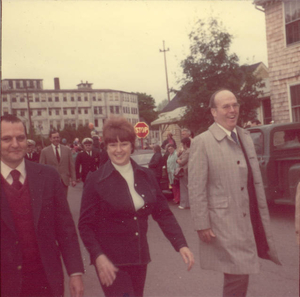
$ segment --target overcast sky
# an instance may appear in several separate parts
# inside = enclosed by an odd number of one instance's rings
[[[251,1],[86,1],[14,1],[2,0],[2,78],[24,78],[43,79],[45,89],[54,89],[53,77],[60,77],[60,89],[74,89],[81,80],[93,83],[93,89],[105,88],[133,92],[143,92],[153,96],[157,104],[167,98],[164,57],[158,50],[163,49],[163,39],[170,50],[167,54],[167,60],[169,88],[178,88],[177,80],[182,77],[182,69],[179,64],[189,53],[189,44],[188,36],[198,18],[217,17],[222,21],[228,32],[235,36],[230,50],[238,55],[241,63],[251,64],[263,61],[268,67],[267,60],[265,14],[257,10]]]

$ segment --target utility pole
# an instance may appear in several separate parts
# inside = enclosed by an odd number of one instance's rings
[[[170,102],[169,88],[168,81],[167,66],[166,56],[166,52],[169,51],[169,47],[168,49],[165,49],[165,41],[163,41],[163,50],[159,50],[159,51],[164,53],[165,70],[166,74],[166,79],[167,89],[168,101]]]
[[[26,91],[27,103],[28,111],[29,127],[29,136],[31,139],[32,135],[31,136],[32,129],[31,118],[31,114],[30,103],[28,89],[26,85]]]

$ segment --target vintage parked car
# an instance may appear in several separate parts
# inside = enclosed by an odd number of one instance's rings
[[[289,123],[285,124],[274,124],[252,127],[248,129],[250,131],[255,147],[262,175],[267,201],[271,203],[282,204],[288,204],[295,205],[295,200],[296,188],[300,180],[300,123]]]
[[[148,165],[153,155],[152,149],[151,152],[142,152],[136,151],[131,157],[135,162],[141,166],[149,168],[148,167]],[[171,199],[173,198],[173,194],[169,187],[168,175],[167,174],[166,168],[167,167],[163,166],[162,179],[161,177],[160,187],[163,193],[167,199]]]

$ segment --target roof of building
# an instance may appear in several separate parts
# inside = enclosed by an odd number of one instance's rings
[[[254,4],[257,5],[265,7],[268,3],[269,4],[278,2],[282,2],[282,0],[254,0]]]
[[[185,103],[181,100],[182,98],[178,92],[167,105],[162,109],[161,113],[163,113],[171,111],[177,108],[185,106]]]
[[[179,107],[171,111],[168,111],[160,114],[158,119],[154,120],[156,121],[151,122],[151,126],[153,126],[163,124],[167,124],[176,123],[181,120],[182,116],[184,115],[186,110],[186,106],[181,106],[183,107]]]

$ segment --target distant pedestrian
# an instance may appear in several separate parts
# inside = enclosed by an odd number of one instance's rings
[[[174,146],[175,145],[169,144],[167,148],[169,155],[167,161],[167,169],[169,181],[170,185],[171,185],[174,198],[173,201],[177,204],[181,203],[180,202],[180,195],[179,180],[174,177],[175,170],[178,166],[177,161],[176,163],[177,157],[177,153]]]
[[[161,149],[159,145],[154,145],[153,148],[154,154],[151,159],[148,165],[148,166],[154,174],[159,185],[160,185],[160,181],[162,177],[163,159],[161,152]]]
[[[24,157],[26,159],[33,162],[38,163],[39,163],[39,155],[35,150],[35,146],[36,144],[34,140],[28,139],[27,142],[27,152]]]
[[[98,150],[96,149],[92,149],[92,145],[93,141],[91,138],[84,138],[82,142],[84,149],[84,151],[78,153],[77,158],[76,156],[75,166],[76,176],[77,182],[80,182],[80,178],[84,183],[89,172],[91,172],[95,171],[99,168],[100,158],[100,154]]]
[[[179,178],[180,184],[180,203],[179,208],[182,209],[186,209],[190,207],[189,201],[188,188],[188,164],[190,149],[191,139],[188,137],[181,139],[181,142],[183,146],[183,151],[182,153],[177,160],[179,167],[183,169],[183,176]]]

